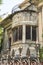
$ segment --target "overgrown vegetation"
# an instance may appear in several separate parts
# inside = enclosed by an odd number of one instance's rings
[[[43,59],[43,46],[41,49],[40,47],[39,54],[39,58],[42,63]]]

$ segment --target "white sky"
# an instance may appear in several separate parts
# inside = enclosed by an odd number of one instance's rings
[[[17,5],[25,0],[3,0],[3,3],[4,4],[0,5],[1,12],[0,10],[0,15],[1,15],[8,12],[10,15],[12,8],[16,5]]]

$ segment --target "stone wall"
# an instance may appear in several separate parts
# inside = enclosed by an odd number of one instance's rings
[[[27,24],[36,25],[37,25],[37,13],[33,12],[32,13],[30,12],[20,12],[14,15],[12,20],[13,22],[12,23],[12,27],[19,25],[25,24],[29,23]]]

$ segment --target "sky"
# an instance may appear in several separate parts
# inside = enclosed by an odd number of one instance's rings
[[[23,2],[25,0],[3,0],[2,4],[3,2],[3,4],[0,5],[0,16],[5,16],[2,14],[8,14],[6,15],[11,14],[12,8],[17,5]]]

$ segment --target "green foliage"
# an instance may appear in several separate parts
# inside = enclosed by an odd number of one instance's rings
[[[2,4],[2,0],[0,0],[0,4]]]
[[[39,57],[40,61],[43,61],[43,46],[42,48],[40,48],[39,53],[40,59]]]
[[[43,0],[39,0],[39,4],[41,2],[43,2]]]
[[[0,23],[2,21],[2,17],[0,15]]]
[[[3,41],[3,39],[1,39],[0,48],[0,53],[1,53]]]
[[[1,53],[2,46],[3,40],[2,42],[3,33],[3,29],[0,25],[0,51]]]
[[[2,34],[3,30],[2,26],[1,28],[0,26],[0,34]]]

